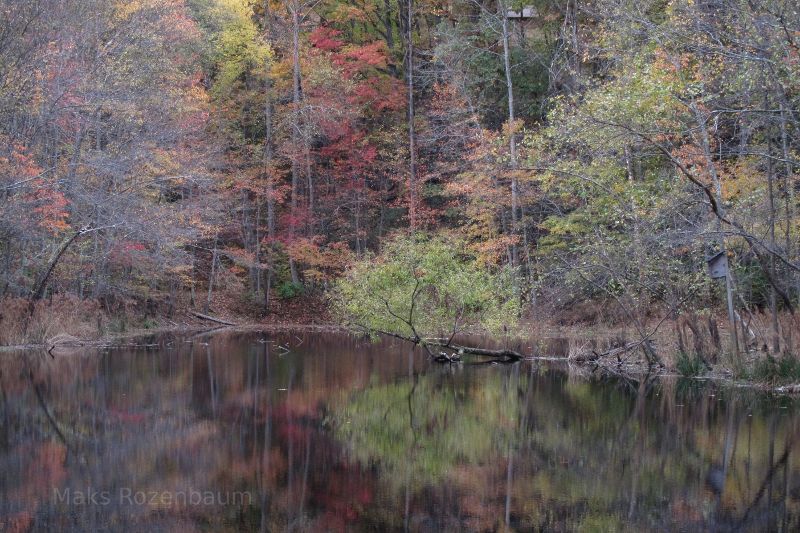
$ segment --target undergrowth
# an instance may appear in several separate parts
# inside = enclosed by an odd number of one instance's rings
[[[17,345],[42,343],[56,335],[67,334],[83,338],[92,338],[98,335],[99,325],[104,318],[99,303],[95,300],[87,300],[68,295],[58,295],[53,297],[36,302],[31,309],[29,300],[20,298],[7,298],[0,300],[0,345]]]
[[[766,357],[755,362],[750,370],[749,377],[754,380],[773,384],[800,381],[800,360],[796,356],[788,355],[776,358],[768,354]]]
[[[704,373],[706,366],[702,358],[695,354],[689,354],[685,352],[679,352],[676,361],[676,370],[682,375],[686,377],[691,377],[698,376]]]

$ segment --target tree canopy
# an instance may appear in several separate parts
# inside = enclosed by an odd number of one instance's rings
[[[444,235],[427,236],[422,234],[398,235],[385,244],[379,256],[370,255],[352,265],[338,282],[332,296],[335,308],[343,322],[371,333],[384,332],[424,343],[434,339],[453,339],[458,333],[481,332],[479,328],[495,333],[516,323],[519,312],[519,300],[514,291],[511,272],[506,268],[493,271],[485,265],[480,264],[462,239]]]

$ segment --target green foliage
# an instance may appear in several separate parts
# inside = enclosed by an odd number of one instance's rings
[[[338,283],[332,295],[334,307],[340,318],[347,324],[373,332],[382,331],[413,338],[420,337],[444,336],[474,325],[497,333],[505,325],[515,325],[519,312],[519,299],[515,296],[510,269],[491,270],[480,265],[463,240],[445,235],[427,236],[422,233],[410,236],[398,236],[387,243],[379,257],[369,256],[356,263]]]
[[[279,285],[277,291],[280,298],[285,299],[291,299],[297,297],[301,295],[303,291],[303,286],[298,283],[294,283],[290,281],[285,281]]]
[[[701,357],[695,354],[690,354],[683,352],[679,352],[676,361],[676,370],[682,375],[686,377],[693,377],[701,375],[705,369],[705,364]]]
[[[128,330],[127,319],[123,315],[118,317],[113,317],[109,320],[107,328],[109,332],[114,333],[124,333]]]
[[[216,57],[219,65],[219,69],[213,91],[217,95],[223,95],[229,93],[237,81],[251,69],[263,69],[266,61],[270,56],[270,49],[259,40],[259,29],[252,21],[252,9],[247,3],[240,0],[217,0],[214,11],[221,21],[221,30],[215,37],[216,51]]]
[[[158,322],[152,317],[146,317],[142,322],[142,326],[140,326],[144,329],[152,329],[157,327],[158,326]]]
[[[437,44],[434,53],[436,59],[451,68],[455,65],[464,72],[465,89],[474,101],[483,123],[491,129],[499,129],[507,120],[508,99],[503,58],[495,49],[502,33],[493,7],[488,11],[482,10],[480,17],[464,16],[454,24],[451,20],[444,21],[436,28]],[[530,32],[523,46],[515,39],[509,39],[516,112],[541,120],[549,84],[547,65],[551,64],[555,42],[548,38],[548,33],[556,29],[557,22],[542,17],[537,23],[543,26],[538,31]],[[463,9],[470,11],[476,4],[454,2],[454,10]],[[528,1],[518,6],[506,2],[510,9],[519,9],[532,4]]]
[[[793,382],[800,380],[800,360],[797,356],[788,355],[778,358],[767,355],[766,357],[757,361],[753,366],[750,373],[750,377],[755,380],[773,384]]]
[[[191,0],[192,10],[205,36],[201,57],[212,84],[208,93],[222,113],[215,118],[218,122],[214,128],[226,134],[233,146],[260,140],[264,130],[261,114],[252,114],[248,110],[262,107],[263,96],[261,92],[267,72],[274,56],[272,48],[265,40],[254,13],[253,4],[250,0]]]

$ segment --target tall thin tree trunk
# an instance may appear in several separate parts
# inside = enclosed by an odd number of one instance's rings
[[[264,312],[269,311],[273,265],[272,260],[273,246],[275,234],[275,208],[273,170],[272,166],[273,160],[273,117],[272,84],[268,61],[265,65],[266,72],[265,83],[265,106],[264,110],[265,118],[264,163],[266,182],[267,224],[268,250],[268,267],[266,271],[266,276],[264,294]],[[269,0],[264,0],[264,28],[267,41],[272,41],[271,14]]]
[[[776,241],[775,232],[775,220],[776,216],[774,186],[774,167],[771,154],[772,150],[772,145],[771,136],[768,127],[767,142],[767,159],[768,211],[769,231],[770,247],[775,250]],[[773,350],[776,354],[780,352],[780,327],[778,313],[776,292],[774,286],[770,285],[769,300],[769,305],[772,318],[773,340]],[[774,255],[770,254],[770,269],[775,274],[775,262]],[[769,104],[765,97],[765,106]]]
[[[255,200],[256,206],[254,219],[254,264],[253,273],[255,293],[257,295],[261,289],[261,270],[260,263],[261,259],[260,255],[261,241],[260,229],[261,219],[261,202],[260,195],[256,192]]]
[[[361,201],[361,194],[356,190],[356,206],[354,212],[355,245],[357,255],[360,256],[362,252],[361,248],[360,239],[360,223]]]
[[[722,194],[721,181],[716,170],[716,166],[711,153],[711,144],[706,123],[706,119],[702,115],[694,102],[690,107],[694,115],[699,128],[700,136],[700,141],[710,176],[715,189],[715,198],[720,215],[724,217],[724,205],[722,199]],[[736,322],[736,315],[733,302],[733,289],[731,269],[729,268],[725,277],[726,289],[726,296],[728,309],[731,338],[731,348],[733,352],[734,364],[738,366],[740,350]],[[720,236],[721,252],[727,253],[724,236]],[[717,231],[721,232],[721,221],[719,216],[717,218]]]
[[[310,147],[311,131],[309,125],[304,121],[304,153],[307,189],[308,209],[308,231],[311,236],[314,232],[314,210],[315,202],[313,178],[313,162]]]
[[[416,143],[414,122],[415,116],[414,85],[413,41],[413,0],[407,0],[406,31],[406,68],[408,99],[408,107],[407,111],[409,146],[409,216],[410,226],[413,231],[417,228],[417,204],[418,200],[417,195]]]
[[[505,3],[501,1],[499,5],[500,11],[499,15],[502,21],[502,32],[503,58],[507,92],[508,108],[508,125],[510,129],[509,142],[511,173],[511,213],[512,235],[519,237],[519,183],[515,172],[517,168],[517,153],[516,136],[514,131],[515,125],[514,96],[511,66],[509,34],[507,10]],[[516,243],[511,245],[512,265],[518,265],[518,247]]]
[[[794,251],[791,227],[797,216],[795,193],[793,179],[794,173],[790,155],[786,119],[786,110],[782,101],[780,107],[780,124],[782,153],[785,164],[784,188],[785,224],[784,236],[786,257],[792,261]],[[800,279],[793,270],[788,270],[787,275],[788,293],[791,297],[793,291],[795,297],[800,296],[800,287],[797,283]],[[786,351],[792,353],[793,349],[791,332],[785,336]]]
[[[214,245],[212,253],[211,267],[210,272],[208,283],[207,299],[204,308],[204,312],[208,313],[209,311],[213,294],[213,287],[216,274],[217,256],[218,232],[214,240]]]
[[[196,260],[194,251],[191,256],[191,269],[192,277],[190,285],[190,308],[194,309],[196,304],[195,291],[196,282],[195,279],[195,264]]]
[[[387,45],[388,50],[390,55],[394,49],[394,36],[392,16],[392,12],[391,7],[390,0],[384,0],[384,14],[383,21],[385,29],[385,38]]]
[[[291,160],[291,197],[290,201],[292,217],[292,231],[296,231],[294,219],[296,220],[298,204],[299,171],[297,157],[297,151],[301,141],[300,107],[301,95],[301,78],[299,41],[300,25],[299,2],[293,2],[291,9],[292,23],[293,63],[293,91],[292,128],[292,148],[293,152]],[[290,258],[289,263],[292,282],[296,284],[299,283],[299,275],[294,260]]]

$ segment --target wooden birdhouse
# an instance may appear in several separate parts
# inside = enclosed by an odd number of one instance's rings
[[[728,262],[727,255],[723,250],[706,259],[708,267],[709,276],[713,279],[725,278],[728,273]]]
[[[521,19],[523,20],[530,19],[536,16],[536,9],[532,6],[526,6],[519,10],[507,10],[507,18],[512,19]]]

